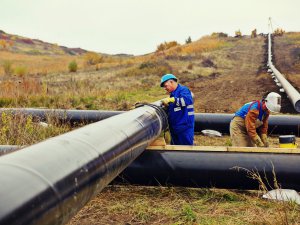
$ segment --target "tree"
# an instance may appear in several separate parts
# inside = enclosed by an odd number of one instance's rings
[[[236,30],[238,31],[235,31],[235,37],[239,38],[242,37],[242,34],[240,30]]]
[[[2,39],[0,41],[0,46],[4,49],[6,49],[8,45],[7,41]]]
[[[251,33],[251,38],[256,38],[257,36],[257,30],[255,28]]]
[[[188,44],[192,42],[192,40],[190,36],[185,40],[186,45],[187,44]]]
[[[282,36],[285,32],[282,28],[278,28],[274,30],[273,34],[276,36]]]

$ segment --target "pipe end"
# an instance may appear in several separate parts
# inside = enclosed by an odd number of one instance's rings
[[[296,102],[294,107],[297,112],[300,113],[300,100],[299,100]]]

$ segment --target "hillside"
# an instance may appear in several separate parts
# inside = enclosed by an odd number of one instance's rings
[[[25,53],[15,53],[13,47],[21,49],[30,46],[36,46],[36,49],[49,45],[44,42],[7,35],[2,32],[1,35],[7,36],[7,40],[13,37],[18,40],[10,49],[0,50],[0,66],[7,60],[12,63],[12,67],[26,67],[28,70],[25,77],[7,76],[1,76],[3,81],[0,85],[0,95],[6,98],[1,107],[14,106],[91,109],[129,110],[135,102],[151,102],[166,96],[163,89],[159,87],[160,77],[165,73],[173,73],[179,78],[179,82],[189,87],[195,95],[195,112],[215,112],[234,113],[243,103],[256,99],[260,99],[262,95],[268,91],[278,91],[278,87],[274,83],[269,74],[266,73],[266,37],[260,36],[253,38],[246,36],[242,38],[207,36],[188,44],[179,45],[142,56],[130,56],[124,55],[114,56],[104,55],[97,64],[88,64],[86,54],[80,55],[55,55],[32,55]],[[275,64],[298,89],[300,86],[299,33],[288,33],[281,37],[275,37]],[[282,113],[295,113],[284,93]],[[68,63],[74,59],[78,65],[78,70],[74,73],[68,73]],[[62,47],[51,45],[53,49],[58,48],[62,54]],[[17,93],[11,91],[11,86],[16,86]],[[0,74],[5,75],[3,65],[0,69]]]
[[[86,53],[87,51],[83,49],[79,48],[69,48],[64,46],[60,46],[56,44],[53,44],[49,43],[36,39],[32,39],[16,35],[5,33],[4,31],[0,30],[0,50],[6,50],[15,53],[22,53],[32,55],[80,55]]]
[[[195,112],[216,112],[233,113],[244,103],[259,98],[268,91],[278,91],[277,87],[266,70],[266,37],[260,36],[253,38],[246,36],[239,38],[227,37],[207,36],[188,44],[175,46],[163,51],[158,51],[142,56],[102,56],[101,62],[92,65],[87,63],[85,55],[72,56],[68,55],[32,55],[16,53],[10,50],[0,51],[0,66],[8,59],[15,67],[22,66],[28,68],[27,76],[21,78],[8,76],[2,76],[3,81],[0,85],[0,94],[8,100],[3,102],[1,107],[13,106],[94,109],[129,110],[136,101],[151,102],[166,96],[163,89],[159,85],[161,75],[172,72],[179,78],[179,82],[190,87],[195,95]],[[298,32],[275,38],[275,64],[296,86],[300,87],[299,78],[300,71],[299,60],[299,44],[300,36]],[[295,113],[287,98],[283,94],[283,103],[282,112]],[[78,69],[76,73],[68,73],[68,63],[74,59],[78,64]],[[44,42],[29,40],[40,48]],[[16,87],[17,93],[11,93],[11,85]],[[32,46],[19,41],[21,46]],[[4,75],[4,70],[2,66],[0,72]],[[24,87],[24,81],[28,83]],[[63,97],[60,93],[64,93]]]

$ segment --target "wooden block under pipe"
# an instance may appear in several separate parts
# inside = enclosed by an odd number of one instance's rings
[[[165,146],[166,144],[165,139],[162,137],[160,137],[156,139],[148,146]]]

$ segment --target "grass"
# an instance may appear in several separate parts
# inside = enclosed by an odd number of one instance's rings
[[[209,189],[162,187],[124,186],[108,186],[98,195],[69,222],[68,225],[85,224],[184,224],[295,224],[300,222],[299,206],[280,202],[272,202],[260,198],[257,191],[243,191],[216,189]],[[281,213],[285,210],[289,219],[286,220]]]

